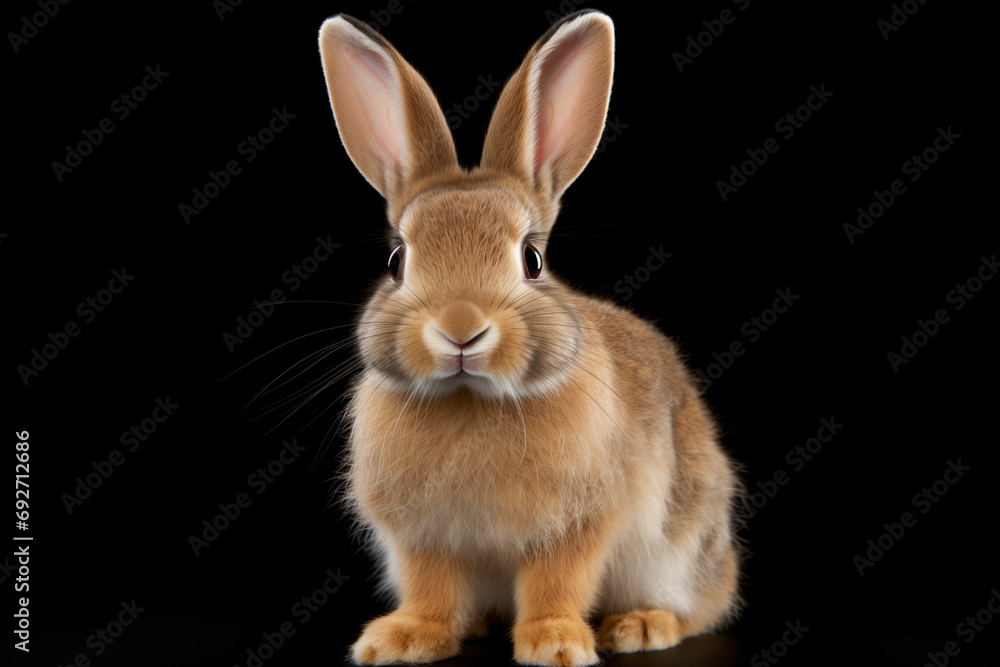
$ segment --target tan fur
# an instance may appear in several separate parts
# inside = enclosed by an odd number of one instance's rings
[[[624,614],[616,614],[605,617],[597,633],[598,646],[603,650],[615,653],[629,653],[670,648],[680,642],[682,635],[681,625],[676,615],[670,611],[654,609],[637,609]]]
[[[738,606],[739,559],[732,510],[740,484],[690,372],[675,347],[655,327],[614,304],[576,293],[544,267],[538,280],[527,280],[521,261],[525,241],[544,253],[561,195],[589,161],[603,128],[613,68],[613,29],[608,17],[582,11],[556,24],[541,38],[505,86],[490,125],[481,167],[468,173],[458,167],[446,122],[427,85],[385,39],[354,19],[338,17],[325,22],[319,40],[336,121],[347,150],[366,178],[386,196],[389,224],[404,249],[400,276],[380,280],[356,331],[364,369],[356,380],[348,412],[347,500],[384,568],[385,584],[399,605],[393,612],[369,623],[351,651],[357,663],[429,662],[456,654],[464,637],[482,634],[484,614],[511,617],[516,661],[540,665],[593,665],[598,647],[618,652],[664,649],[691,635],[711,631],[733,615]],[[607,616],[597,633],[588,623],[594,613]]]

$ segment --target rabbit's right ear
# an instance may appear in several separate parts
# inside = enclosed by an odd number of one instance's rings
[[[456,151],[446,119],[428,84],[387,40],[363,22],[347,15],[339,15],[324,22],[319,33],[321,57],[335,119],[344,146],[355,165],[364,176],[390,203],[408,185],[423,177],[458,166]]]
[[[614,65],[614,28],[609,17],[597,11],[583,10],[565,17],[550,28],[529,52],[521,66],[505,85],[490,123],[480,165],[514,174],[527,183],[548,203],[556,205],[562,194],[586,166],[598,145],[603,129],[609,101]]]

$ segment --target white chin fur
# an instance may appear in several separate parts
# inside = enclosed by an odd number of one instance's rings
[[[489,377],[481,375],[473,375],[466,372],[462,372],[443,378],[434,378],[413,381],[413,385],[422,396],[429,397],[442,396],[451,394],[463,387],[481,396],[493,398],[499,398],[508,394],[501,385]]]

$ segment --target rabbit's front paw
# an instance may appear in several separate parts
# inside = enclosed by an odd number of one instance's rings
[[[515,660],[522,665],[531,665],[565,667],[580,667],[599,663],[595,648],[595,642],[592,629],[582,619],[565,617],[549,617],[520,623],[515,628],[514,637]]]
[[[357,664],[380,665],[403,663],[427,663],[445,659],[456,655],[459,650],[459,643],[453,633],[445,623],[423,619],[409,614],[391,613],[370,622],[352,648],[352,657]]]
[[[645,651],[661,650],[672,647],[680,642],[681,636],[679,621],[673,612],[657,609],[637,609],[624,614],[611,615],[605,618],[597,633],[598,644],[602,651],[609,651],[613,653],[631,653]]]

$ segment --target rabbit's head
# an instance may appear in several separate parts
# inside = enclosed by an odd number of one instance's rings
[[[599,12],[578,12],[557,23],[535,44],[503,89],[487,133],[480,166],[468,172],[459,166],[447,120],[427,83],[384,38],[361,21],[342,15],[326,20],[320,31],[321,56],[337,126],[346,150],[361,173],[385,198],[391,234],[389,269],[364,309],[357,334],[366,369],[397,389],[425,396],[449,394],[463,387],[483,396],[525,397],[556,388],[583,359],[585,334],[580,317],[580,298],[547,270],[543,258],[562,194],[586,166],[598,144],[606,116],[613,69],[614,38],[611,20]]]

